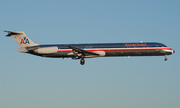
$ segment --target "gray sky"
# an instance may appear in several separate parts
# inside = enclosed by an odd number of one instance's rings
[[[126,1],[116,0],[92,0],[88,1],[82,0],[38,0],[1,0],[0,5],[0,36],[0,47],[1,51],[0,56],[0,108],[121,108],[180,108],[180,88],[179,84],[180,68],[179,46],[180,34],[180,13],[179,0],[130,0]],[[54,44],[90,43],[139,42],[160,42],[174,49],[176,53],[172,55],[168,56],[168,61],[164,62],[164,56],[156,57],[122,57],[96,58],[86,59],[86,64],[83,66],[80,65],[79,60],[46,58],[39,57],[32,55],[17,52],[18,44],[12,38],[5,37],[3,30],[20,31],[24,31],[28,37],[37,43],[42,44]]]

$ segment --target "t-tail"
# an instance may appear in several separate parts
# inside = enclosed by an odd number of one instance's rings
[[[23,32],[25,31],[17,31],[13,32],[9,31],[4,31],[9,33],[7,34],[9,35],[5,35],[9,37],[10,36],[12,36],[14,39],[18,44],[21,48],[24,48],[33,46],[40,45],[35,43]]]

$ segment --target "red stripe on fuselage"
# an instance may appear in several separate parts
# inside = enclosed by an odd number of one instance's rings
[[[124,48],[114,49],[108,48],[110,49],[85,49],[83,50],[92,51],[146,51],[151,50],[149,51],[156,50],[174,50],[171,48]],[[72,50],[73,49],[70,49],[66,50],[58,50],[58,52],[71,52]]]

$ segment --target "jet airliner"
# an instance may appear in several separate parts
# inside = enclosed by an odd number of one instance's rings
[[[18,52],[28,53],[31,54],[43,57],[63,58],[67,58],[80,59],[80,64],[83,65],[85,64],[85,58],[102,57],[124,56],[129,56],[127,57],[134,56],[165,56],[165,59],[163,60],[167,61],[167,55],[170,55],[176,52],[171,48],[170,48],[165,45],[161,43],[153,42],[147,42],[125,43],[103,43],[83,44],[63,44],[45,45],[41,45],[33,42],[24,32],[25,31],[13,31],[15,32],[8,31],[4,31],[8,33],[6,36],[12,36],[21,48],[18,48]]]

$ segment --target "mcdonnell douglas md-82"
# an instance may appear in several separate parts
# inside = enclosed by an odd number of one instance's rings
[[[31,54],[43,57],[65,58],[81,59],[80,62],[81,66],[85,64],[85,59],[83,58],[103,57],[123,56],[129,56],[127,57],[134,56],[165,56],[165,62],[167,59],[167,55],[170,55],[176,52],[171,48],[170,48],[165,45],[161,43],[152,42],[148,42],[130,43],[105,43],[85,44],[62,44],[46,45],[42,45],[35,43],[28,37],[26,35],[23,31],[17,31],[13,32],[9,31],[4,31],[9,33],[5,36],[12,36],[21,48],[18,48],[18,52],[28,53]]]

